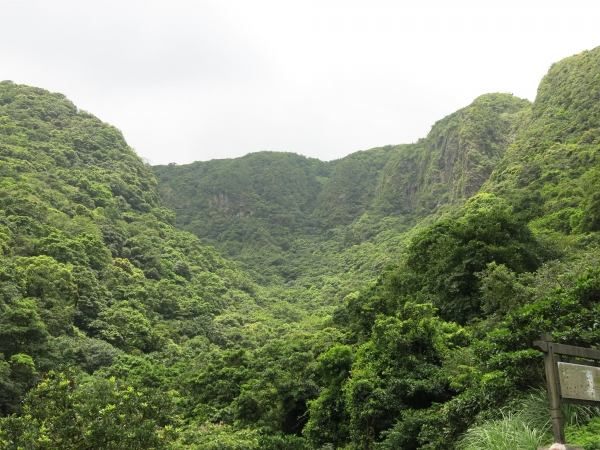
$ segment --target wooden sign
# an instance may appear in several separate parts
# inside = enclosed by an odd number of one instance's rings
[[[565,444],[564,423],[561,408],[561,403],[568,403],[596,405],[600,404],[600,370],[596,361],[600,359],[600,350],[586,348],[554,343],[550,334],[543,333],[540,340],[532,343],[544,352],[544,361],[550,410],[554,440],[557,444]],[[569,449],[577,449],[582,447],[565,446]],[[579,359],[564,358],[565,356]]]
[[[586,365],[558,362],[558,369],[561,398],[562,402],[569,402],[569,400],[578,400],[596,402],[600,402],[600,368]]]

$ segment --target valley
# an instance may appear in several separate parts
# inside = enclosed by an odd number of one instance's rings
[[[541,82],[534,103],[502,93],[485,94],[433,124],[429,134],[416,142],[368,149],[328,162],[291,153],[264,151],[237,158],[151,167],[135,154],[117,128],[76,107],[64,95],[7,81],[0,82],[0,445],[7,449],[344,449],[496,449],[490,437],[497,428],[521,430],[498,435],[511,448],[532,448],[551,443],[542,354],[531,343],[544,331],[557,342],[588,347],[600,346],[600,47],[554,63]],[[565,412],[568,440],[591,450],[599,448],[600,411],[583,406]]]

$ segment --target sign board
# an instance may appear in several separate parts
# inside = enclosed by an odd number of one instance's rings
[[[562,362],[558,362],[558,368],[561,396],[564,402],[570,399],[592,401],[596,401],[600,402],[600,368],[591,366],[568,363]]]
[[[544,361],[548,391],[549,405],[554,441],[559,444],[565,444],[564,421],[561,409],[561,403],[573,403],[597,405],[600,401],[600,368],[597,367],[597,363],[583,360],[600,361],[600,350],[573,346],[553,342],[551,334],[544,333],[539,341],[535,341],[534,345],[544,353]],[[563,360],[563,356],[579,359]],[[567,450],[576,447],[566,446]]]

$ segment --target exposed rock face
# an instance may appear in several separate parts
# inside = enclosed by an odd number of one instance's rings
[[[419,216],[430,213],[445,203],[456,202],[474,195],[488,178],[495,166],[514,137],[522,116],[530,107],[530,103],[509,94],[487,94],[478,98],[470,105],[450,115],[436,123],[427,137],[414,144],[405,145],[391,157],[384,169],[377,191],[375,206],[383,212],[390,213],[394,210],[402,214],[415,214]]]

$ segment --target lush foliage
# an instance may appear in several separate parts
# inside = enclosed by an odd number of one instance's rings
[[[327,163],[293,154],[262,152],[236,159],[149,168],[129,148],[118,130],[81,111],[59,94],[2,81],[0,87],[0,445],[4,448],[342,449],[373,449],[534,448],[549,441],[542,354],[531,346],[543,331],[551,333],[556,341],[588,347],[600,346],[600,102],[600,48],[555,63],[542,82],[534,104],[507,94],[488,94],[436,123],[427,137],[413,144],[367,150]],[[598,449],[598,410],[570,406],[564,409],[571,443]]]
[[[553,253],[539,244],[525,223],[513,214],[511,209],[503,200],[491,195],[482,194],[471,198],[456,217],[440,220],[414,237],[409,247],[403,264],[390,278],[394,298],[415,297],[428,302],[438,307],[441,317],[461,323],[483,315],[481,296],[481,273],[489,264],[500,265],[513,273],[533,272]],[[487,313],[493,312],[496,306],[489,301],[486,305]]]
[[[140,391],[131,386],[124,386],[111,379],[88,379],[81,385],[77,379],[50,372],[40,384],[26,395],[21,415],[0,419],[0,443],[4,449],[82,449],[86,448],[119,449],[168,449],[176,436],[177,417],[175,409],[175,403],[171,395],[149,390]]]

